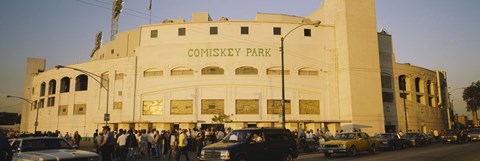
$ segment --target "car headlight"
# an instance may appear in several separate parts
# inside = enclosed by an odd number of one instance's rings
[[[457,138],[457,136],[452,136],[455,138]]]
[[[339,144],[338,147],[344,149],[345,149],[346,146],[343,144]]]
[[[220,159],[230,160],[228,159],[230,159],[230,155],[228,150],[224,150],[220,151]]]

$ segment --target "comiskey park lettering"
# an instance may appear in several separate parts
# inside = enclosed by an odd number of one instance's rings
[[[271,48],[206,48],[202,49],[188,49],[188,54],[187,52],[188,57],[237,57],[241,56],[254,57],[271,57],[270,50],[271,52]]]

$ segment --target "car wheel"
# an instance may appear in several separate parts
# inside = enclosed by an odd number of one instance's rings
[[[373,143],[370,147],[369,152],[371,154],[375,154],[376,150],[375,146]],[[393,145],[393,147],[394,147],[394,146]]]
[[[331,157],[332,154],[327,152],[325,152],[324,155],[326,157]]]
[[[234,161],[246,161],[246,158],[244,156],[241,156],[237,157],[238,158]]]
[[[290,153],[286,153],[288,154],[283,157],[283,161],[293,161],[293,158],[291,154]]]
[[[351,146],[348,151],[347,155],[351,157],[352,157],[356,156],[357,152],[356,147],[355,146]]]

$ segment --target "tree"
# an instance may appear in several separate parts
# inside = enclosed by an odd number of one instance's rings
[[[477,112],[480,107],[480,81],[476,81],[478,82],[472,82],[472,85],[466,88],[465,89],[463,93],[463,100],[466,102],[467,106],[466,105],[467,111],[468,111],[472,112],[473,120],[473,124],[474,126],[478,126]]]
[[[227,122],[231,122],[230,117],[230,115],[220,114],[218,115],[214,115],[214,117],[212,119],[213,122],[223,123]]]

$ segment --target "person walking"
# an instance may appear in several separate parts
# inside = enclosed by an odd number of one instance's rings
[[[128,149],[126,145],[127,140],[127,136],[126,136],[124,131],[122,130],[119,131],[120,135],[117,139],[117,142],[116,142],[118,146],[117,145],[118,159],[121,161],[126,161]]]
[[[187,141],[187,137],[186,132],[187,132],[184,128],[178,138],[178,150],[176,156],[176,161],[180,161],[180,158],[181,154],[185,154],[183,155],[185,156],[187,161],[189,161],[189,159],[187,147],[188,142]]]
[[[135,152],[138,146],[138,143],[136,138],[132,130],[129,130],[126,136],[126,145],[128,149],[127,156],[127,157],[130,161],[134,159],[135,157]]]
[[[112,154],[114,150],[115,141],[114,140],[114,134],[110,131],[110,127],[108,126],[104,126],[103,129],[104,133],[104,137],[103,141],[99,146],[101,150],[102,161],[111,161],[112,159]]]
[[[3,161],[3,160],[7,161],[11,161],[12,159],[13,154],[12,151],[12,147],[11,147],[9,142],[3,131],[0,131],[0,160]]]
[[[174,130],[173,129],[170,135],[170,149],[168,155],[168,161],[170,161],[173,155],[174,156],[175,156],[178,150],[178,138],[176,134],[176,131]]]
[[[75,131],[74,136],[74,144],[78,147],[76,148],[80,148],[80,145],[81,137],[78,132],[79,131]]]
[[[195,140],[196,138],[197,145],[196,149],[197,153],[197,157],[200,157],[201,151],[204,146],[205,134],[205,133],[204,129],[201,129],[197,134]]]

